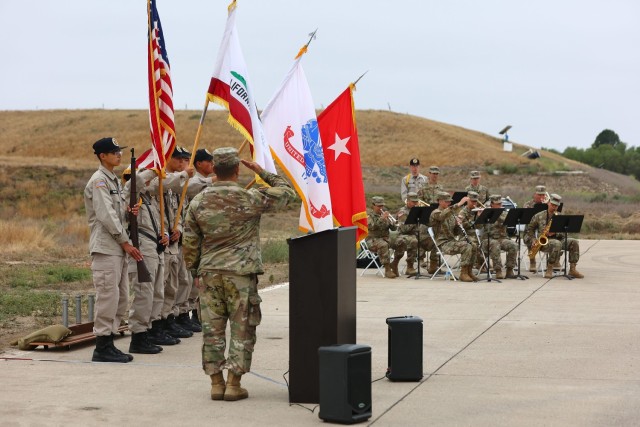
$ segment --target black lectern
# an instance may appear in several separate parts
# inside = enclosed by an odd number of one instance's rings
[[[581,228],[584,217],[583,215],[558,215],[554,216],[549,231],[553,233],[563,233],[563,248],[565,257],[564,258],[564,274],[561,276],[571,280],[575,277],[567,274],[568,245],[568,233],[580,233]]]
[[[289,394],[290,402],[301,403],[319,403],[319,368],[318,347],[339,344],[356,344],[356,227],[343,227],[289,239],[289,274],[290,286],[289,317]]]

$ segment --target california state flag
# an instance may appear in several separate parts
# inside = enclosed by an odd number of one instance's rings
[[[303,56],[299,55],[284,80],[281,86],[263,111],[261,116],[264,129],[275,159],[292,183],[302,201],[299,226],[302,231],[321,231],[333,228],[332,210],[327,173],[314,105],[303,68],[300,61]]]
[[[235,24],[236,1],[234,0],[228,7],[228,17],[212,78],[211,78],[207,96],[209,100],[223,106],[229,111],[228,122],[242,134],[252,145],[253,159],[269,172],[276,173],[274,162],[269,149],[268,143],[262,128],[250,83],[249,74],[242,52]]]
[[[352,92],[356,88],[352,84],[318,116],[318,121],[329,183],[334,220],[340,226],[357,226],[357,242],[367,236],[368,232],[365,195],[362,177],[358,138]]]

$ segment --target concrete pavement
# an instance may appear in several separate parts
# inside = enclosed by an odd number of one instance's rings
[[[382,279],[370,270],[357,281],[357,343],[372,346],[373,415],[367,423],[382,426],[470,425],[491,426],[565,426],[640,425],[640,291],[637,284],[640,261],[640,241],[582,241],[579,268],[586,278],[572,281],[562,277],[549,280],[531,274],[529,280],[467,283],[422,279]],[[89,362],[93,346],[73,347],[71,351],[10,351],[0,355],[0,425],[107,425],[152,423],[159,426],[172,425],[317,425],[321,422],[316,405],[289,405],[285,375],[288,365],[288,285],[282,285],[261,291],[263,314],[251,373],[243,376],[243,385],[250,391],[250,398],[236,403],[209,400],[209,379],[200,368],[201,333],[157,355],[135,355],[135,361],[122,365]],[[424,379],[420,382],[390,382],[384,376],[387,366],[387,317],[415,315],[424,319]],[[115,341],[117,346],[126,351],[130,340],[128,335]]]

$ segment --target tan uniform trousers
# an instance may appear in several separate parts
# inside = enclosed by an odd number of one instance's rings
[[[178,287],[178,277],[180,269],[181,255],[177,254],[170,254],[165,252],[164,279],[164,299],[161,311],[161,318],[167,318],[171,313],[172,315],[176,299]]]
[[[189,298],[193,285],[193,281],[190,273],[186,266],[182,253],[182,247],[180,247],[179,258],[180,264],[178,274],[178,286],[175,304],[173,310],[173,314],[176,316],[185,313],[189,310]]]
[[[192,285],[191,290],[189,294],[188,301],[188,306],[189,306],[188,310],[198,310],[199,295],[199,291],[197,287],[193,285],[193,278],[192,280]]]
[[[129,271],[129,281],[134,296],[129,313],[129,329],[134,333],[139,333],[147,331],[151,326],[151,322],[155,320],[159,320],[162,306],[164,299],[164,266],[160,259],[148,256],[144,258],[145,263],[151,275],[151,282],[138,282],[138,276],[135,267]],[[137,264],[132,259],[129,263]]]
[[[117,332],[121,321],[126,313],[128,306],[128,289],[129,285],[127,271],[127,256],[99,254],[95,252],[92,256],[92,262],[91,266],[94,286],[96,291],[95,314],[93,331],[96,336],[107,336]]]

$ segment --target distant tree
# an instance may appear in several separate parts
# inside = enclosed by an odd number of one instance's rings
[[[606,129],[599,133],[591,147],[595,149],[603,145],[608,145],[615,146],[620,143],[620,139],[617,133],[609,129]]]

